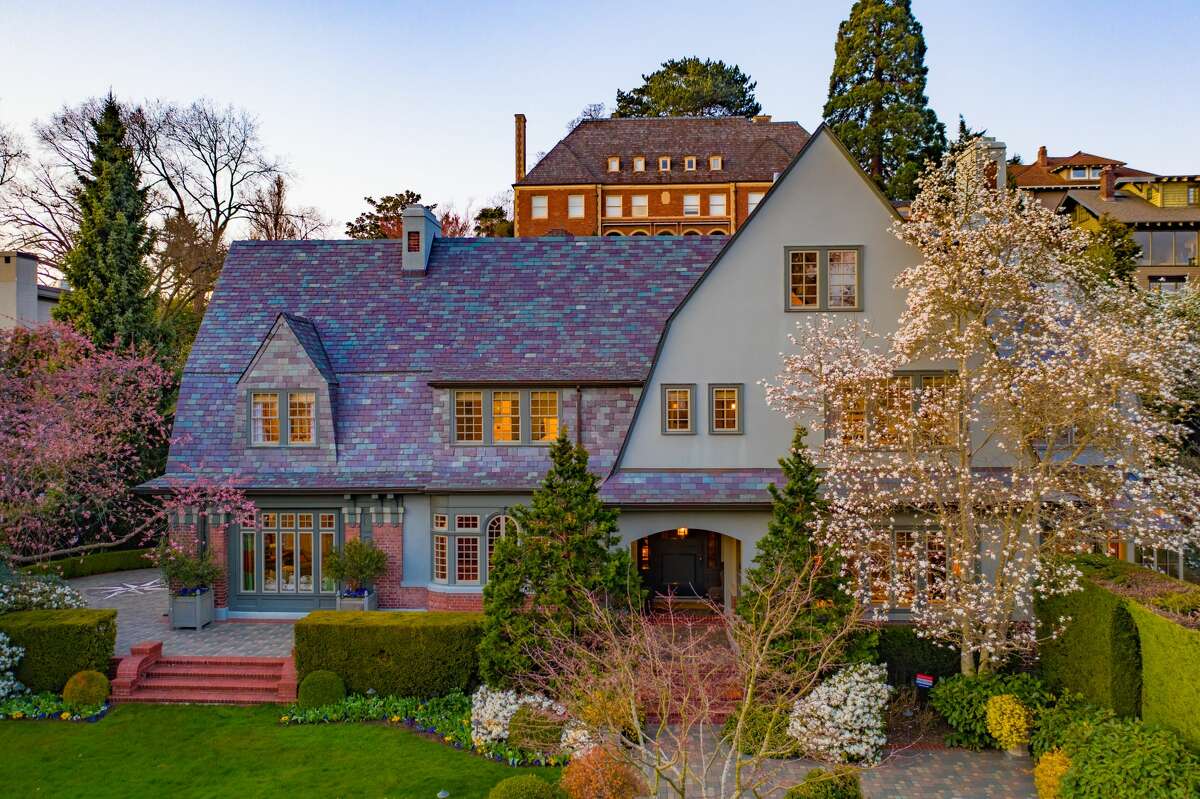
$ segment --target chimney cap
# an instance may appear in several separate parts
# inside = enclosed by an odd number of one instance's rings
[[[770,123],[772,119],[772,115],[757,115],[752,118],[752,122],[757,123]]]

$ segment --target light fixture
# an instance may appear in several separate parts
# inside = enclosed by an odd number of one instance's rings
[[[689,530],[687,527],[679,527],[676,531],[677,536],[680,538],[685,538],[688,536]]]

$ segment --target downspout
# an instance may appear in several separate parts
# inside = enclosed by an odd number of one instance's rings
[[[576,445],[581,447],[582,441],[582,386],[576,386]]]

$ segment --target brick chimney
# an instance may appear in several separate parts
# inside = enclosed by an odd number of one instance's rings
[[[436,217],[428,207],[415,203],[405,208],[402,213],[403,227],[403,248],[402,271],[424,273],[427,269],[431,252],[433,239],[441,236],[441,227]]]
[[[526,177],[526,118],[524,114],[518,113],[514,115],[515,123],[515,182],[520,182]]]
[[[752,117],[752,122],[762,124],[766,123],[770,123],[772,119],[772,115],[759,115]]]
[[[1100,178],[1099,195],[1101,200],[1110,201],[1115,198],[1115,174],[1112,165],[1106,165],[1101,169]]]
[[[1047,150],[1046,146],[1043,145],[1038,148],[1036,163],[1039,166],[1046,166],[1048,161]]]

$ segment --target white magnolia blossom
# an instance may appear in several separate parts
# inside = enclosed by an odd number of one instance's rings
[[[866,323],[824,316],[801,322],[778,379],[765,387],[770,406],[815,428],[825,438],[819,455],[830,506],[816,536],[839,550],[847,564],[848,585],[866,602],[910,606],[919,631],[962,648],[964,671],[987,670],[1013,651],[1033,647],[1037,632],[1013,619],[1031,618],[1034,598],[1077,589],[1078,572],[1058,554],[1105,548],[1119,539],[1137,546],[1182,551],[1200,541],[1200,481],[1181,463],[1179,411],[1190,409],[1188,385],[1200,371],[1200,351],[1188,323],[1146,293],[1101,279],[1086,255],[1087,235],[1022,192],[995,188],[990,175],[951,161],[925,178],[908,220],[895,224],[894,234],[921,252],[922,261],[899,274],[895,285],[907,298],[896,332],[884,340]],[[931,377],[915,383],[896,374],[919,369]]]
[[[6,634],[0,632],[0,700],[25,692],[24,686],[14,677],[15,670],[25,650],[19,646],[11,644]]]
[[[509,726],[513,717],[522,706],[529,706],[563,718],[567,712],[563,706],[540,694],[520,694],[511,690],[502,691],[489,688],[485,685],[480,687],[472,696],[471,724],[473,741],[478,746],[506,741],[509,735]],[[570,719],[564,726],[560,746],[571,754],[586,751],[591,745],[590,733],[581,724]]]
[[[886,666],[870,664],[857,664],[842,669],[820,684],[807,696],[795,703],[789,720],[788,733],[798,740],[806,755],[830,762],[876,764],[886,743],[884,711],[892,689],[887,684]]]
[[[0,582],[0,613],[12,612],[24,610],[70,609],[87,608],[87,603],[82,594],[64,582],[31,578],[21,578],[16,580]]]

